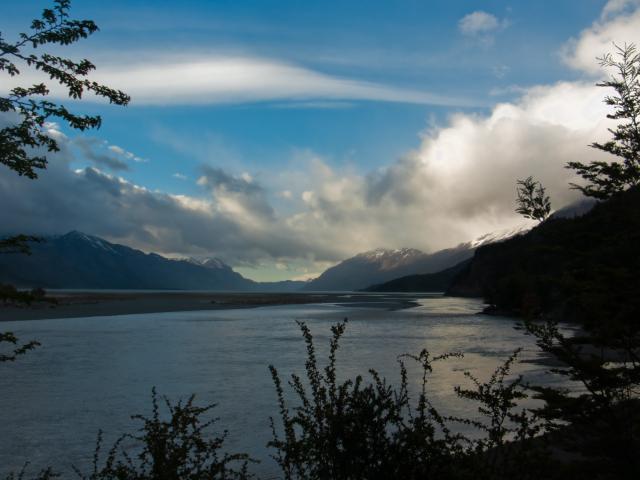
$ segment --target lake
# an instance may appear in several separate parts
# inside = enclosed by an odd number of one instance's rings
[[[3,429],[0,441],[0,477],[29,461],[32,469],[52,464],[58,471],[67,471],[72,464],[85,467],[92,457],[98,430],[102,428],[107,445],[123,432],[132,432],[139,426],[129,418],[132,413],[150,413],[152,387],[174,401],[194,393],[199,404],[218,403],[212,414],[220,418],[219,426],[230,430],[228,449],[248,452],[263,462],[253,470],[267,476],[278,473],[265,445],[270,438],[269,416],[277,414],[275,393],[267,366],[273,363],[283,376],[293,372],[302,373],[306,351],[296,320],[306,321],[315,336],[319,359],[324,363],[331,325],[348,316],[349,322],[339,353],[339,375],[343,378],[364,374],[373,366],[396,385],[398,378],[397,355],[428,349],[435,354],[458,351],[466,356],[439,364],[430,382],[434,403],[450,414],[474,415],[474,405],[456,398],[452,386],[464,383],[463,370],[467,369],[483,380],[517,347],[524,347],[521,358],[530,361],[518,364],[517,371],[539,385],[560,381],[546,373],[547,367],[534,362],[540,355],[531,337],[525,335],[514,320],[477,314],[484,307],[478,300],[429,296],[417,300],[419,307],[397,310],[378,308],[374,305],[291,305],[248,309],[178,312],[0,323],[0,331],[13,331],[24,341],[37,338],[43,345],[14,363],[0,364],[0,423]],[[418,372],[412,368],[410,381],[417,386]]]

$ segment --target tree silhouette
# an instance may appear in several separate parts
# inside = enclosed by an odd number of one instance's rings
[[[28,68],[44,73],[49,79],[65,88],[70,98],[79,100],[85,92],[91,92],[115,105],[127,105],[131,97],[120,91],[87,79],[88,74],[96,68],[88,59],[76,61],[46,52],[36,53],[37,48],[55,45],[66,46],[85,38],[99,30],[92,20],[75,20],[69,18],[70,0],[54,0],[52,8],[43,10],[40,18],[32,20],[29,33],[19,33],[17,41],[7,42],[0,31],[0,71],[16,78],[22,73],[21,69]],[[0,112],[5,113],[10,125],[0,129],[0,162],[18,174],[33,179],[37,178],[36,170],[46,168],[48,157],[36,150],[43,148],[50,152],[60,151],[56,139],[47,133],[46,124],[55,118],[65,121],[70,127],[82,131],[101,126],[101,116],[75,115],[63,105],[47,100],[50,90],[44,82],[28,86],[14,88],[0,96]],[[30,253],[29,243],[39,240],[34,236],[18,235],[0,239],[0,253]],[[40,299],[43,295],[17,291],[14,287],[0,284],[0,299],[4,302],[18,302],[27,303]],[[33,341],[16,348],[8,354],[0,354],[0,361],[10,361],[36,347],[38,343]],[[10,332],[0,332],[0,342],[16,346],[19,340]]]
[[[622,47],[614,44],[617,51],[615,55],[607,54],[598,59],[602,67],[614,69],[617,73],[608,80],[597,84],[601,87],[614,88],[615,94],[605,98],[604,102],[614,108],[614,113],[607,115],[607,118],[623,121],[614,129],[609,129],[613,137],[610,141],[603,143],[594,142],[590,146],[621,158],[623,161],[596,161],[586,164],[579,162],[568,162],[567,168],[573,169],[589,183],[585,186],[571,184],[572,188],[580,190],[584,195],[600,199],[606,199],[617,193],[640,183],[640,56],[634,44],[626,44]]]
[[[96,32],[99,28],[92,20],[74,20],[69,18],[70,0],[55,0],[53,8],[44,10],[40,18],[32,21],[29,33],[20,33],[14,42],[5,41],[0,31],[0,70],[12,77],[20,76],[22,68],[30,68],[45,74],[53,81],[66,89],[70,99],[81,99],[85,92],[91,92],[117,105],[127,105],[131,98],[121,91],[109,88],[87,78],[88,74],[96,68],[88,59],[76,61],[45,52],[36,54],[37,48],[53,45],[70,45]],[[0,112],[9,112],[11,124],[0,130],[0,162],[19,174],[33,179],[37,177],[36,170],[46,168],[47,160],[46,155],[37,153],[33,149],[43,148],[50,152],[60,151],[56,140],[46,132],[46,123],[54,117],[63,120],[72,128],[80,131],[101,126],[101,116],[80,115],[74,114],[63,105],[47,100],[50,90],[44,82],[29,86],[12,88],[7,94],[0,97]]]
[[[515,211],[527,218],[533,219],[542,222],[549,216],[551,209],[550,197],[546,195],[546,191],[542,184],[538,181],[534,181],[533,177],[529,176],[524,180],[517,180],[517,207]]]

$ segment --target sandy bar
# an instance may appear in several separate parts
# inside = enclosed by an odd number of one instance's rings
[[[67,292],[49,294],[49,298],[55,299],[57,304],[42,302],[29,306],[0,306],[0,321],[36,320],[43,319],[101,316],[188,311],[247,308],[278,305],[326,303],[393,309],[406,308],[418,305],[415,301],[419,296],[369,294],[315,293],[233,293],[165,292]]]

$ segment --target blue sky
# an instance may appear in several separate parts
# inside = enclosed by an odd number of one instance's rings
[[[406,179],[398,191],[384,190],[380,201],[371,199],[405,167],[446,133],[469,122],[489,121],[500,104],[512,104],[527,111],[523,103],[538,87],[592,81],[594,74],[576,64],[583,38],[636,13],[637,2],[624,0],[496,1],[181,1],[75,1],[72,5],[72,17],[93,19],[102,30],[91,38],[59,52],[93,59],[98,67],[95,77],[132,94],[132,103],[128,108],[110,107],[90,100],[74,105],[75,110],[102,115],[102,129],[81,135],[92,140],[90,147],[62,124],[54,127],[71,142],[65,160],[69,173],[94,167],[109,178],[118,177],[157,196],[181,202],[193,213],[195,201],[205,201],[212,210],[201,221],[222,213],[248,219],[235,226],[237,238],[208,244],[203,238],[216,235],[217,230],[165,232],[170,227],[148,224],[137,230],[98,224],[78,216],[74,228],[173,256],[218,255],[251,277],[263,280],[310,276],[361,248],[413,246],[433,251],[490,227],[511,226],[515,219],[498,215],[499,207],[488,203],[483,219],[460,217],[468,225],[451,227],[446,235],[435,235],[438,223],[416,234],[417,210],[400,225],[398,212],[412,212],[418,195],[408,191]],[[49,2],[28,0],[3,4],[2,32],[6,39],[23,29]],[[318,235],[309,227],[315,219],[329,229],[357,228],[339,249],[315,245]],[[291,229],[291,253],[269,246],[268,222]],[[126,170],[95,163],[99,153],[120,158]],[[137,205],[127,202],[114,211],[96,203],[95,211],[125,216]],[[389,191],[389,199],[407,208],[379,213]],[[35,222],[25,226],[51,233],[55,225]],[[246,209],[261,202],[268,206],[261,217]],[[407,235],[384,235],[385,220],[389,229],[406,228]],[[223,172],[213,180],[205,174],[207,167]],[[372,224],[362,223],[369,214]]]

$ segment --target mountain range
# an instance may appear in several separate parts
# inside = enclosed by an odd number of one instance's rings
[[[353,291],[366,289],[373,285],[382,284],[398,278],[411,275],[435,273],[452,267],[472,257],[477,247],[502,240],[527,231],[527,227],[505,230],[485,235],[471,242],[462,243],[455,247],[438,251],[428,254],[419,250],[409,248],[392,250],[378,249],[356,255],[328,269],[317,278],[306,283],[302,289],[309,291]]]
[[[95,236],[73,231],[63,235],[44,237],[41,242],[31,244],[31,255],[15,254],[0,255],[0,282],[13,284],[19,287],[33,287],[79,289],[158,289],[244,291],[288,291],[300,289],[305,283],[293,281],[260,283],[245,278],[219,259],[211,258],[202,260],[188,259],[170,259],[154,253],[146,253],[123,245],[115,244]]]
[[[399,277],[367,287],[365,291],[380,292],[445,292],[452,293],[451,287],[461,275],[461,273],[466,271],[477,256],[477,251],[482,251],[485,246],[499,246],[506,242],[529,234],[531,229],[524,227],[484,235],[474,241],[458,246],[458,251],[466,248],[469,255],[461,262],[437,271],[422,272]],[[557,210],[546,222],[577,219],[587,214],[599,203],[595,199],[585,198]],[[477,289],[471,295],[480,295]]]
[[[256,282],[243,277],[223,261],[217,258],[193,259],[170,259],[154,253],[147,253],[122,245],[109,242],[101,238],[76,231],[61,235],[43,237],[41,242],[31,244],[31,255],[8,254],[0,255],[0,283],[7,283],[26,288],[36,287],[70,289],[141,289],[239,291],[251,292],[326,291],[355,291],[410,275],[435,273],[448,269],[472,257],[476,248],[521,233],[522,229],[486,235],[474,241],[460,244],[456,247],[429,254],[416,249],[378,249],[356,255],[328,269],[317,278],[309,281]],[[440,283],[449,277],[437,276]]]

